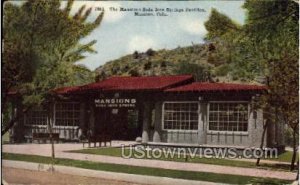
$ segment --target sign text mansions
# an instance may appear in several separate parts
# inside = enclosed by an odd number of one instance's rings
[[[98,98],[100,99],[95,99],[95,105],[96,107],[100,107],[117,108],[130,108],[135,107],[136,103],[136,99],[122,98]]]

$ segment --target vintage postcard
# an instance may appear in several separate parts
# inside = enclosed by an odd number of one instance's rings
[[[2,184],[82,184],[136,185],[149,184],[158,185],[185,184],[298,184],[299,160],[298,150],[299,140],[299,0],[181,1],[125,1],[26,0],[22,1],[4,1],[2,8],[2,53],[1,68]]]

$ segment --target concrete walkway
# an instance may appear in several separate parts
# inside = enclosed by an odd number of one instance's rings
[[[279,164],[286,165],[290,165],[290,162],[285,162],[281,161],[271,160],[261,159],[260,162],[260,164]],[[227,159],[229,160],[236,161],[251,162],[256,163],[257,160],[255,159],[242,159],[238,158],[236,159]]]
[[[191,180],[177,179],[165,177],[160,177],[141,175],[130,174],[110,172],[94,170],[85,169],[72,167],[62,166],[50,166],[52,165],[34,163],[18,161],[3,160],[3,165],[6,167],[31,170],[38,171],[42,171],[52,173],[59,173],[80,176],[91,177],[103,179],[113,179],[116,181],[122,181],[141,184],[165,185],[216,185],[220,183],[215,183],[204,181],[197,181]]]
[[[235,167],[216,165],[205,164],[197,163],[188,163],[168,161],[141,159],[126,159],[118,157],[105,156],[99,155],[82,154],[78,153],[70,153],[64,152],[70,150],[77,150],[82,149],[82,144],[55,144],[56,158],[64,158],[90,161],[107,163],[120,164],[135,166],[149,167],[158,168],[178,170],[192,171],[203,172],[209,172],[223,174],[230,174],[239,175],[268,178],[272,178],[290,180],[294,180],[296,177],[296,173],[281,171],[268,170],[260,169],[249,168]],[[3,145],[3,152],[28,154],[46,156],[51,156],[51,148],[50,144],[23,144],[19,145]],[[120,144],[134,144],[131,142],[113,142],[113,146],[120,146]]]

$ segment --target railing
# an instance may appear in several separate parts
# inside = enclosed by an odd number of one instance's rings
[[[52,129],[52,133],[59,136],[59,140],[72,141],[78,141],[79,139],[79,127],[65,127],[61,126],[59,127],[53,127]],[[49,130],[47,126],[26,126],[27,134],[26,138],[30,140],[34,139],[33,138],[33,135],[37,133],[49,133]]]

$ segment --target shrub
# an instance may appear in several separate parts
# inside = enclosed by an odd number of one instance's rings
[[[150,49],[147,50],[146,53],[148,56],[154,56],[155,55],[155,51],[150,48]]]
[[[151,69],[152,65],[152,64],[149,60],[148,62],[144,64],[144,70],[148,70]]]
[[[160,66],[164,68],[167,66],[166,62],[164,61],[162,62],[161,62]]]
[[[139,72],[135,69],[133,69],[129,71],[129,74],[132,76],[140,76]]]

